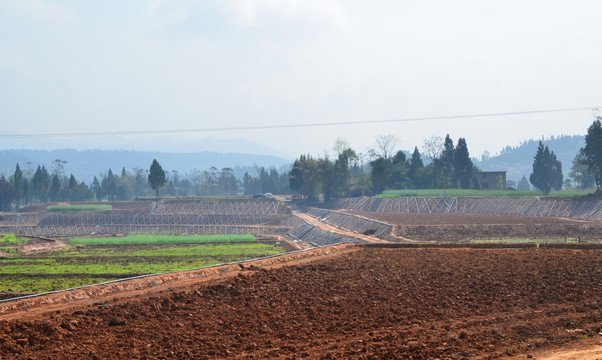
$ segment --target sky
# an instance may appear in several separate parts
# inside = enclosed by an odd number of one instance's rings
[[[343,0],[91,1],[0,0],[0,148],[29,147],[128,148],[128,137],[114,135],[11,139],[5,135],[52,133],[93,133],[170,130],[188,130],[168,135],[190,140],[246,138],[293,158],[304,152],[318,156],[331,153],[336,139],[343,138],[359,153],[374,147],[376,136],[392,134],[398,138],[398,149],[411,150],[431,136],[465,138],[472,157],[488,151],[492,154],[528,139],[561,135],[584,134],[594,118],[594,107],[601,106],[602,60],[602,1],[509,0],[497,1],[465,0],[381,0],[369,1]],[[517,115],[376,123],[372,121],[559,109],[583,108],[577,111]],[[231,130],[242,127],[336,123],[360,123],[347,125],[272,129]],[[155,141],[146,135],[131,138],[131,144]]]

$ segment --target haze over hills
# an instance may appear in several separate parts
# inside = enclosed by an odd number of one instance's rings
[[[219,169],[226,167],[234,168],[236,177],[242,177],[249,167],[262,166],[267,168],[274,167],[278,169],[291,161],[276,156],[235,153],[202,152],[186,153],[175,153],[125,150],[85,150],[62,149],[58,150],[0,150],[0,173],[8,177],[14,173],[15,167],[18,162],[23,171],[35,171],[37,165],[44,165],[51,172],[55,168],[53,161],[57,159],[65,161],[64,169],[65,175],[73,174],[78,181],[85,181],[88,185],[95,176],[107,173],[110,168],[115,173],[120,174],[123,167],[132,173],[134,168],[149,169],[153,159],[157,159],[165,171],[177,170],[180,176],[185,176],[194,169],[202,171],[206,170],[213,166]]]
[[[486,171],[507,171],[507,180],[519,181],[524,174],[528,180],[532,170],[533,161],[540,140],[530,139],[513,148],[509,146],[503,149],[499,155],[488,158],[484,158],[479,161],[474,161],[475,165]],[[543,143],[549,147],[556,154],[557,159],[561,161],[565,179],[572,165],[572,161],[579,151],[581,147],[585,146],[585,135],[575,135],[573,136],[564,136],[552,137],[548,139],[543,139]]]
[[[243,138],[220,139],[213,137],[208,137],[201,139],[193,139],[182,136],[170,135],[150,136],[94,136],[55,138],[7,138],[0,143],[0,149],[5,150],[23,149],[34,150],[48,150],[63,149],[86,150],[126,150],[156,152],[181,153],[210,152],[268,155],[284,158],[292,158],[291,154],[287,154],[254,141]]]

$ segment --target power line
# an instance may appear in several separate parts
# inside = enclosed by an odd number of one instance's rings
[[[242,126],[184,129],[143,130],[123,131],[82,132],[62,133],[40,133],[18,134],[0,134],[0,139],[20,138],[38,138],[71,137],[106,136],[125,135],[141,135],[164,134],[199,132],[210,132],[233,131],[277,129],[335,126],[387,123],[404,122],[413,122],[476,118],[524,115],[545,113],[572,112],[588,110],[594,111],[602,106],[554,109],[536,110],[493,113],[471,114],[446,116],[406,118],[377,120],[345,121],[336,122],[314,123],[283,124],[271,125]]]

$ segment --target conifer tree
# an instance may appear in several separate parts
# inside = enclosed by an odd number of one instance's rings
[[[457,145],[454,152],[453,163],[453,175],[455,185],[463,189],[468,189],[470,186],[470,182],[474,172],[474,166],[469,156],[466,142],[464,138],[459,138]]]
[[[154,159],[151,165],[148,177],[148,180],[151,187],[156,193],[156,202],[158,202],[158,196],[160,187],[164,185],[166,181],[166,177],[165,172],[157,161],[158,160]]]
[[[421,154],[416,146],[411,156],[410,164],[408,172],[408,176],[413,187],[416,188],[421,188],[423,185],[422,177],[424,169],[424,164],[421,158]]]
[[[589,128],[585,139],[586,143],[585,147],[581,148],[580,151],[584,158],[583,163],[586,164],[594,175],[596,186],[599,192],[600,190],[602,179],[602,130],[601,117],[598,117]]]
[[[540,141],[539,143],[537,152],[534,158],[533,167],[533,171],[529,179],[531,183],[546,195],[553,189],[560,190],[563,183],[562,165],[557,159],[555,154],[546,146]]]

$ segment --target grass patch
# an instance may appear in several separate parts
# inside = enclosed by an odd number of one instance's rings
[[[471,196],[494,197],[512,197],[535,196],[539,194],[535,191],[520,191],[498,190],[484,190],[462,189],[405,189],[401,190],[386,190],[381,194],[376,197],[460,197]]]
[[[581,196],[585,196],[593,194],[596,190],[581,190],[571,189],[569,190],[564,190],[550,193],[548,196],[555,197],[568,197]]]
[[[0,251],[1,251],[8,254],[14,254],[18,252],[18,250],[17,248],[7,247],[0,247]]]
[[[45,211],[54,212],[68,212],[89,211],[103,211],[112,210],[112,205],[108,204],[81,204],[73,205],[52,205],[47,207]]]
[[[492,190],[457,189],[456,189],[404,189],[400,190],[386,190],[381,194],[377,195],[377,197],[467,197],[471,196],[490,197],[525,197],[542,196],[539,192],[535,191]],[[565,190],[549,193],[548,197],[565,197],[584,196],[594,193],[590,190],[573,190]]]
[[[80,238],[74,238],[69,240],[69,245],[119,245],[142,244],[166,244],[189,243],[240,242],[253,242],[256,240],[254,236],[249,234],[241,235],[192,235],[188,236],[153,234],[135,234],[121,237]]]
[[[13,234],[7,234],[0,237],[0,244],[13,244],[26,243],[30,240],[27,238],[23,238],[17,237]]]

